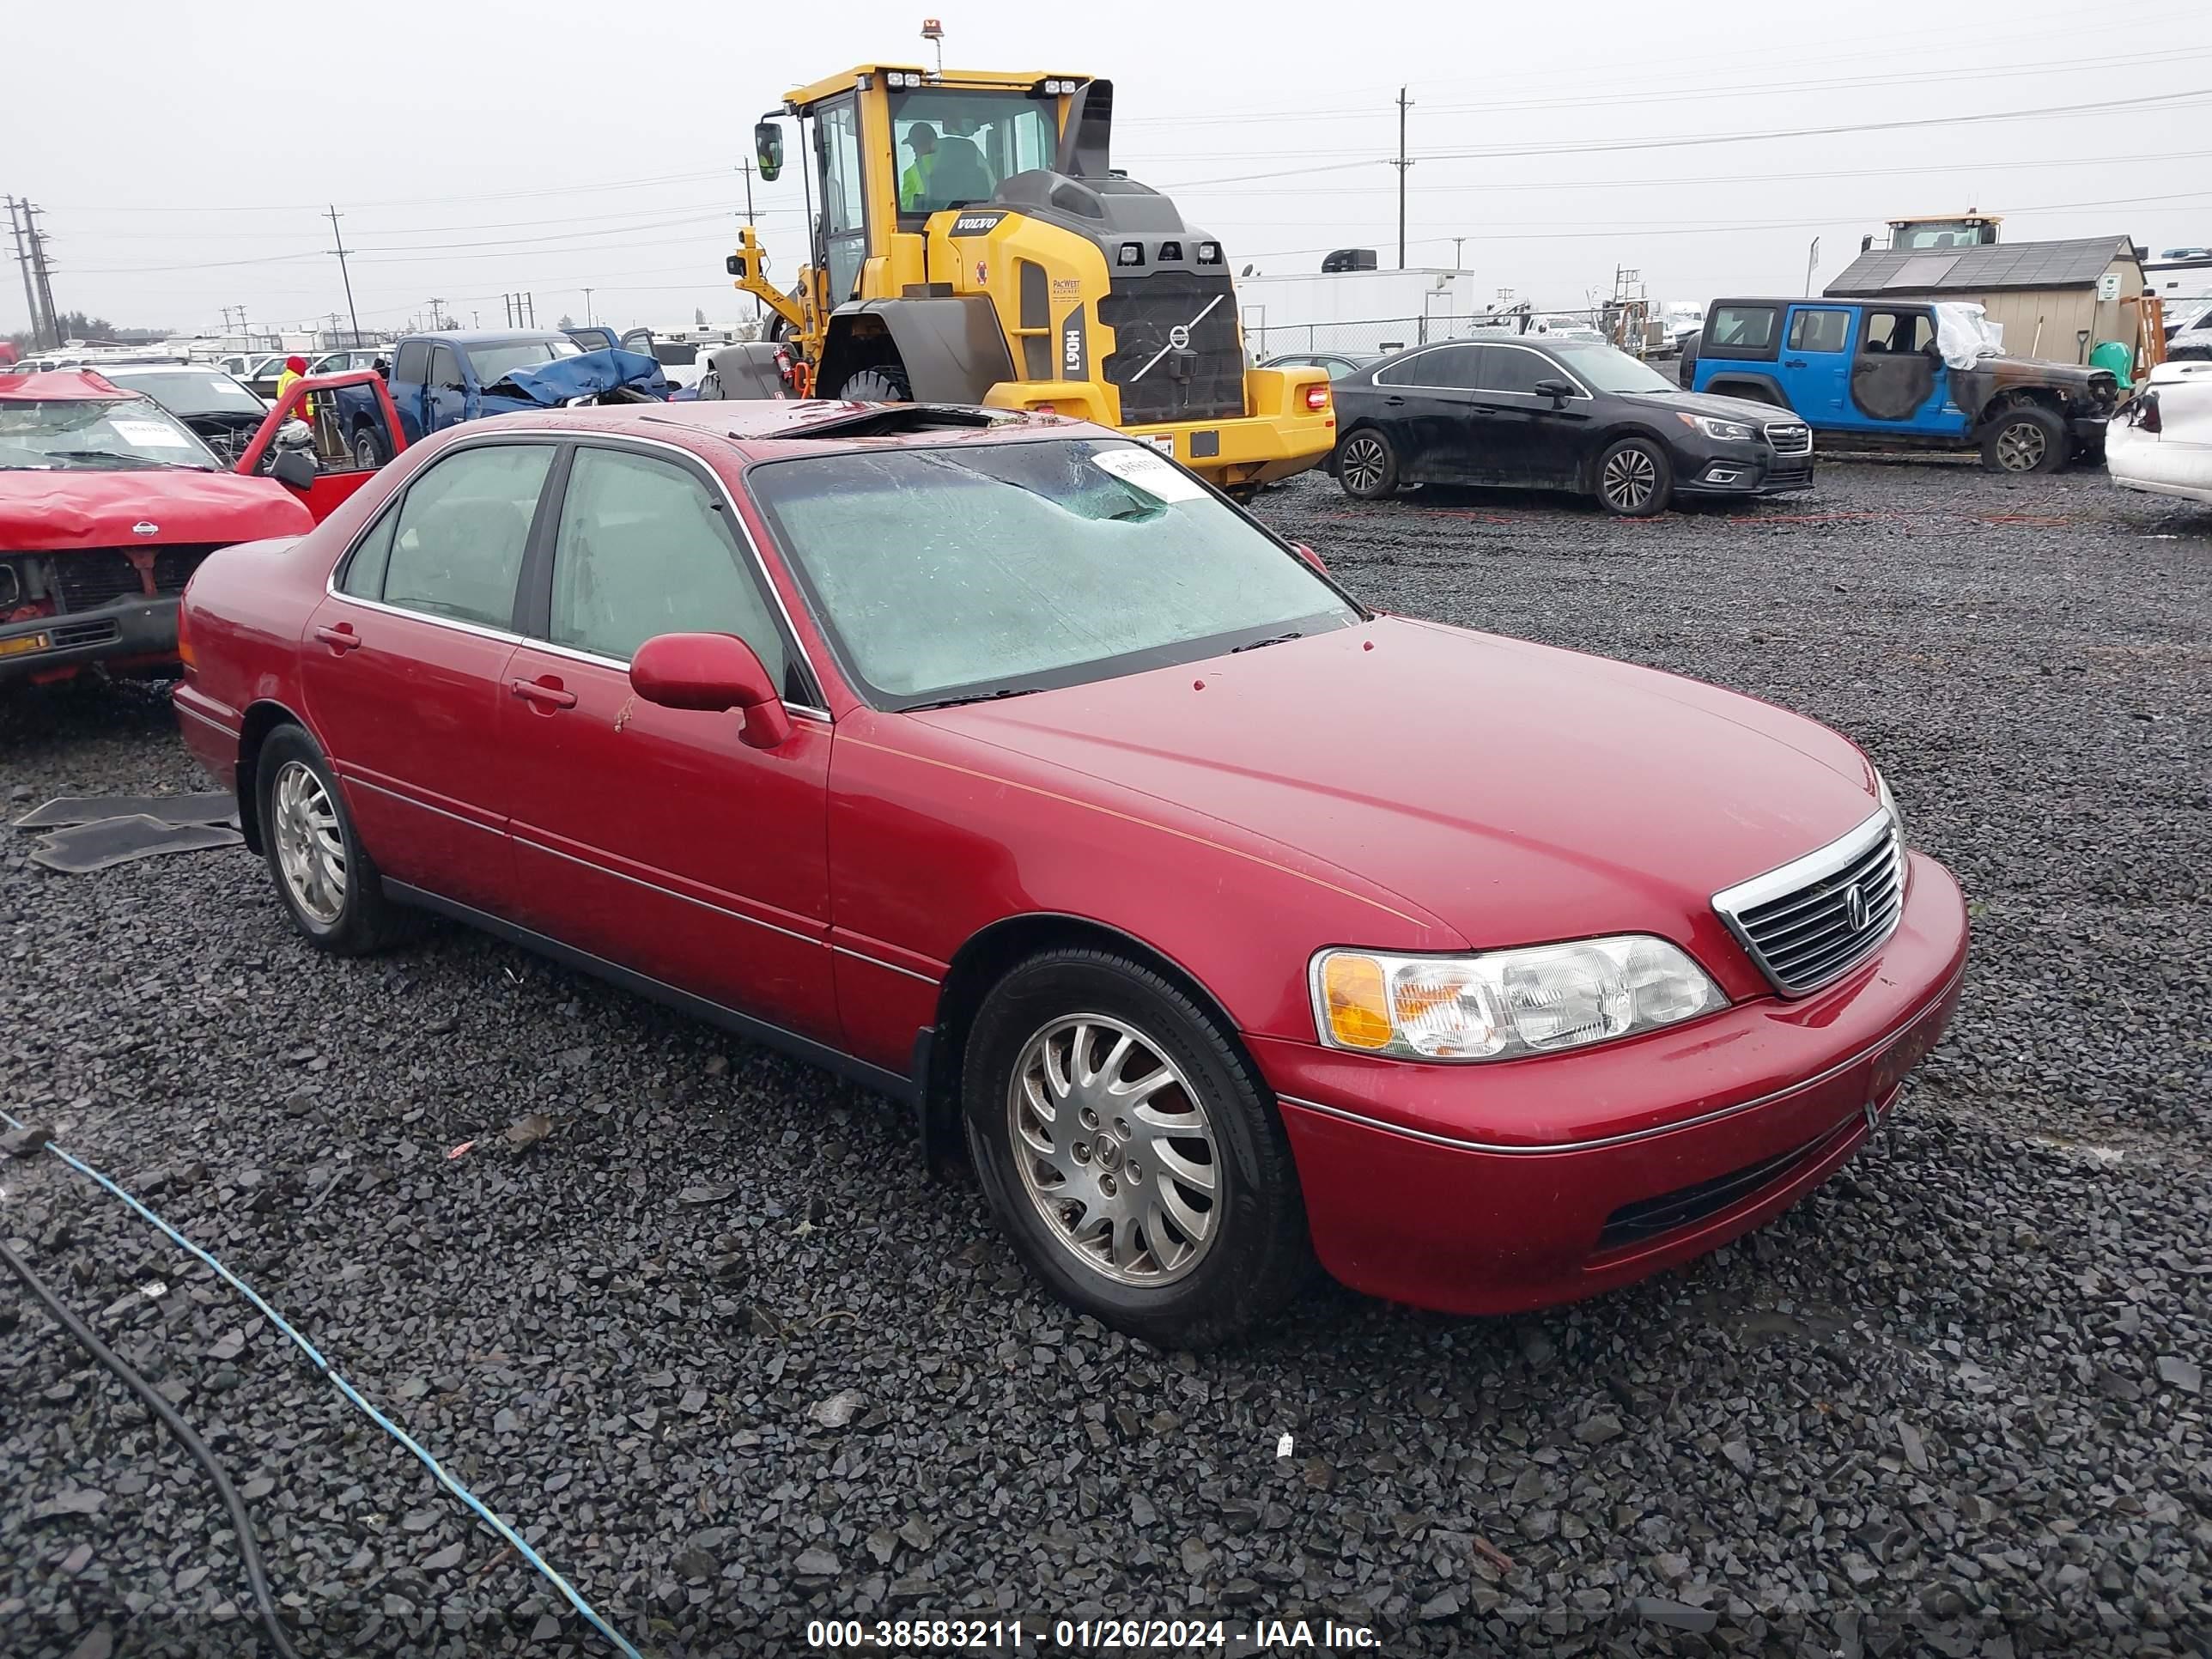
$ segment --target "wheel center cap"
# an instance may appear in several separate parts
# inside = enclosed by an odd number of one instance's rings
[[[1121,1152],[1119,1145],[1110,1138],[1102,1138],[1097,1145],[1096,1161],[1102,1170],[1111,1171],[1118,1168],[1121,1160]]]

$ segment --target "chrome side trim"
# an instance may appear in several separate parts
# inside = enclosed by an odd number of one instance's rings
[[[834,952],[920,981],[935,988],[941,983],[939,979],[841,945],[831,946]]]
[[[697,452],[680,444],[647,436],[580,428],[532,427],[526,431],[500,431],[470,434],[446,447],[430,465],[457,451],[499,444],[539,441],[562,442],[581,440],[645,445],[681,455],[702,468],[727,506],[730,525],[750,559],[755,572],[782,618],[793,649],[817,689],[826,684],[813,663],[782,596],[724,478]],[[416,479],[411,476],[374,514],[333,562],[325,580],[327,598],[400,617],[572,655],[628,672],[628,663],[578,652],[497,629],[371,601],[337,589],[336,574],[388,514],[394,513]],[[827,709],[785,701],[787,712],[826,723],[831,720]]]
[[[341,764],[333,764],[341,782],[363,787],[402,803],[495,836],[503,833],[497,826],[434,805],[348,771]]]
[[[623,872],[603,863],[569,854],[521,834],[513,835],[516,844],[602,874],[692,905],[807,944],[821,945],[827,942],[824,939],[796,931]]]
[[[626,674],[629,666],[627,661],[544,640],[524,638],[520,642],[525,648],[585,663]],[[831,723],[831,716],[826,709],[786,701],[784,706],[788,714],[818,723]]]
[[[240,736],[240,729],[229,726],[210,716],[198,712],[185,706],[173,702],[173,708],[180,717],[191,719],[218,731],[234,739]]]
[[[1638,1142],[1698,1127],[1773,1104],[1818,1085],[1880,1053],[1950,994],[1963,976],[1964,964],[1935,994],[1919,1005],[1881,1039],[1818,1073],[1761,1096],[1691,1118],[1620,1134],[1568,1142],[1541,1144],[1494,1144],[1437,1133],[1380,1120],[1319,1102],[1278,1092],[1279,1101],[1362,1127],[1454,1150],[1504,1155],[1542,1155],[1584,1152]]]

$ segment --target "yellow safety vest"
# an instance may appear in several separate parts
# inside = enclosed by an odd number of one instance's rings
[[[902,210],[913,210],[918,207],[926,191],[936,157],[935,151],[920,155],[905,170],[902,179],[900,204]]]

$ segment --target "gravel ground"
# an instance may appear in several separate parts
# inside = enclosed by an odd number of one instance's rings
[[[0,836],[0,1099],[143,1195],[258,1288],[647,1650],[670,1656],[804,1651],[808,1618],[952,1614],[1332,1619],[1372,1631],[1384,1653],[2199,1654],[2212,1638],[2212,1450],[2202,1370],[2212,1355],[2212,994],[2203,947],[2212,936],[2212,517],[2120,497],[2095,475],[2010,482],[1928,464],[1830,465],[1813,498],[1620,524],[1571,503],[1435,492],[1362,507],[1310,478],[1266,495],[1261,508],[1373,604],[1652,663],[1763,695],[1840,726],[1884,764],[1920,844],[1960,872],[1979,931],[1960,1020],[1911,1089],[1887,1157],[1866,1158],[1764,1232],[1685,1272],[1575,1307],[1511,1322],[1431,1318],[1319,1286],[1270,1339],[1232,1352],[1160,1354],[1064,1314],[1018,1273],[965,1177],[925,1184],[902,1115],[850,1087],[458,930],[362,963],[315,957],[286,932],[257,862],[230,850],[64,878],[27,865],[23,838]],[[604,1653],[568,1607],[221,1284],[82,1177],[44,1157],[0,1167],[0,1229],[203,1429],[249,1496],[275,1584],[309,1654]],[[0,1649],[24,1658],[258,1651],[234,1540],[198,1468],[29,1300],[0,1287]],[[0,771],[11,817],[50,795],[197,787],[157,697],[98,686],[0,701]],[[501,1132],[537,1112],[551,1133],[519,1149]]]

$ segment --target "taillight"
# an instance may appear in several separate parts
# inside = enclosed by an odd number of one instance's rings
[[[2139,430],[2157,434],[2162,430],[2158,397],[2155,392],[2146,392],[2138,399],[2133,423]]]
[[[1307,386],[1304,392],[1305,407],[1310,411],[1319,412],[1328,408],[1331,401],[1330,386],[1325,381]]]
[[[1033,404],[1030,407],[1031,412],[1049,416],[1054,416],[1057,414],[1056,404],[1048,401]]]
[[[177,613],[177,657],[183,665],[189,670],[197,666],[189,635],[185,609],[180,602]]]

